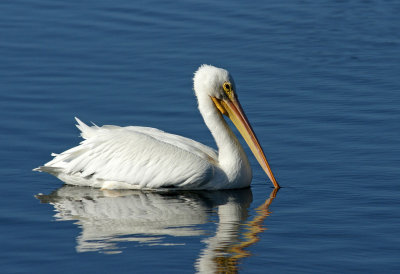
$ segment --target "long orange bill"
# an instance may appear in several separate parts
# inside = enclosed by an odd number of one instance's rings
[[[231,98],[227,100],[219,100],[213,97],[212,99],[217,107],[221,112],[230,118],[241,134],[250,148],[259,163],[273,184],[275,188],[280,188],[272,172],[262,148],[239,102],[235,97]]]

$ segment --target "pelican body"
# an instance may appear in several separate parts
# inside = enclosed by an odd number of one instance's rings
[[[106,189],[153,189],[168,188],[191,189],[231,189],[248,187],[252,179],[252,171],[247,156],[238,140],[223,117],[225,115],[230,118],[239,131],[273,184],[275,188],[279,188],[261,147],[241,107],[236,94],[235,84],[229,72],[223,69],[208,65],[202,65],[194,74],[194,89],[198,102],[199,110],[217,145],[218,151],[188,138],[168,133],[154,128],[133,126],[124,127],[112,126],[88,126],[76,118],[81,135],[84,140],[77,146],[58,154],[51,154],[55,157],[43,166],[39,167],[33,170],[50,173],[54,175],[67,184],[94,187]]]

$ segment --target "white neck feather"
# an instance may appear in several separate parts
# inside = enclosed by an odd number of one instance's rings
[[[220,167],[226,174],[230,183],[234,184],[237,183],[250,183],[252,175],[251,168],[247,156],[238,140],[214,104],[209,96],[197,94],[200,113],[201,113],[205,123],[211,132],[214,138],[218,148],[218,162]]]

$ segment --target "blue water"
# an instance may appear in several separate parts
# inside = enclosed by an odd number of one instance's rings
[[[0,264],[2,273],[207,273],[227,271],[249,273],[395,273],[400,271],[400,143],[400,4],[396,1],[251,1],[247,3],[227,1],[84,1],[0,1],[0,196]],[[231,191],[158,193],[119,191],[110,192],[87,188],[66,187],[54,177],[30,171],[51,159],[50,152],[61,152],[80,141],[73,117],[98,124],[141,125],[154,127],[191,138],[211,146],[215,145],[197,110],[192,88],[192,73],[203,63],[224,67],[234,75],[241,103],[265,151],[275,175],[283,188],[275,195],[268,179],[253,157],[250,158],[254,173],[251,189]]]

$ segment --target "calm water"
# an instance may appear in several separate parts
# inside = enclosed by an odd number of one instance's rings
[[[133,1],[0,1],[0,179],[0,264],[2,273],[121,273],[182,273],[226,271],[249,273],[297,273],[348,272],[393,273],[400,271],[400,143],[400,6],[397,1],[252,1],[246,4],[229,1],[150,1],[137,3]],[[80,142],[73,116],[98,124],[141,125],[155,127],[198,140],[210,146],[214,143],[197,110],[192,90],[192,74],[202,62],[226,68],[234,75],[242,104],[265,150],[273,170],[283,188],[275,195],[267,178],[255,160],[251,158],[254,176],[251,189],[233,191],[157,193],[126,191],[103,191],[87,188],[66,187],[54,177],[30,171],[49,160],[51,152],[60,152]]]

